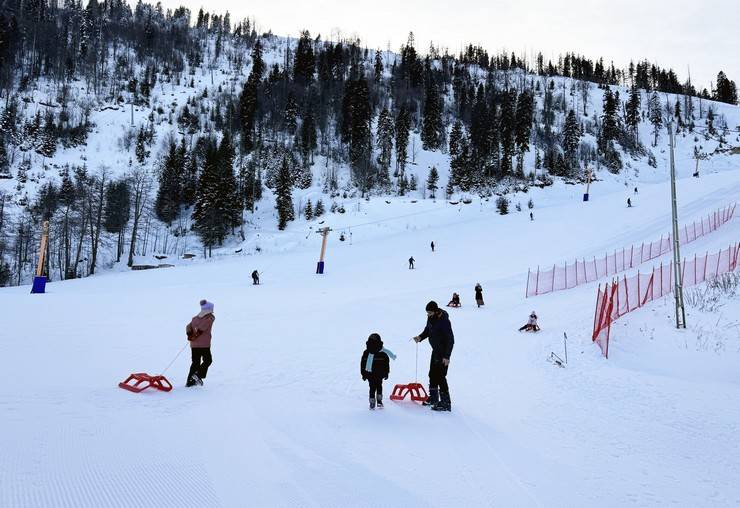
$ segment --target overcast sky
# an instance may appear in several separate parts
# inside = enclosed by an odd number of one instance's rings
[[[415,35],[417,50],[426,51],[431,42],[456,54],[464,43],[480,44],[492,53],[501,49],[529,55],[541,50],[547,59],[566,51],[573,51],[591,58],[603,57],[607,63],[612,59],[617,67],[626,67],[630,60],[645,59],[675,70],[683,81],[690,67],[692,79],[697,87],[709,86],[719,70],[724,70],[730,79],[740,82],[740,0],[446,0],[377,0],[361,1],[339,0],[265,0],[258,2],[223,0],[206,3],[196,0],[162,0],[164,7],[189,6],[194,20],[199,8],[218,13],[230,11],[232,22],[245,17],[254,17],[260,30],[271,29],[275,34],[296,36],[303,28],[326,39],[338,30],[344,35],[358,35],[366,46],[385,49],[390,41],[391,50],[397,51],[412,30]]]

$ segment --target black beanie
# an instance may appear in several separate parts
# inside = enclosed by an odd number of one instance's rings
[[[438,310],[439,309],[438,304],[434,301],[430,301],[426,306],[426,311],[430,311],[434,312]]]

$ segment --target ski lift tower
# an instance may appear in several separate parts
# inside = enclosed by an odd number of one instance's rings
[[[677,200],[675,179],[674,142],[672,120],[668,122],[668,129],[670,149],[670,165],[671,187],[672,216],[673,234],[673,256],[674,278],[674,285],[676,324],[677,328],[686,328],[685,312],[683,294],[683,277],[681,267],[680,247],[679,228],[677,214]]]
[[[317,233],[322,235],[322,245],[321,249],[320,258],[317,264],[316,274],[324,274],[324,263],[325,253],[327,244],[328,234],[332,231],[329,227],[325,227],[318,230],[317,229]]]

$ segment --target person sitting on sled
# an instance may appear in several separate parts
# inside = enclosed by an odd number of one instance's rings
[[[453,293],[451,301],[446,305],[449,307],[454,307],[456,308],[461,307],[460,297],[458,293]]]
[[[382,383],[384,379],[387,379],[390,371],[390,363],[389,358],[395,359],[395,355],[390,351],[384,348],[380,335],[376,333],[372,333],[368,338],[366,342],[366,348],[362,355],[360,364],[361,376],[363,380],[367,380],[369,384],[369,409],[373,410],[376,406],[383,409],[382,394]]]
[[[537,315],[533,310],[530,315],[527,323],[518,330],[521,331],[531,331],[536,332],[540,330],[540,329],[537,323]]]

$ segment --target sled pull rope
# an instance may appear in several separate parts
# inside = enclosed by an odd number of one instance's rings
[[[173,359],[167,366],[160,374],[160,375],[164,375],[164,374],[171,366],[189,344],[187,343],[186,343],[177,354]]]

